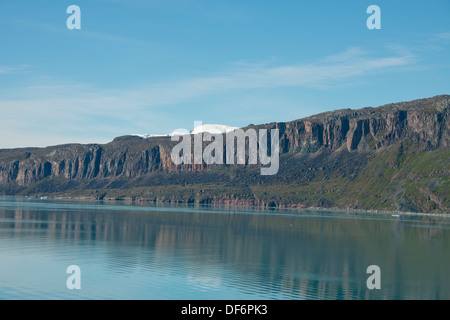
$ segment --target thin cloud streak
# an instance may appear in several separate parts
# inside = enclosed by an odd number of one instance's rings
[[[435,35],[435,39],[440,40],[450,40],[450,32],[442,32],[444,33],[440,33]]]
[[[14,74],[26,71],[32,69],[32,66],[28,65],[24,65],[10,66],[0,65],[0,74]]]
[[[126,92],[127,99],[135,100],[138,104],[145,104],[153,106],[171,104],[184,101],[200,96],[214,94],[227,91],[245,89],[263,89],[283,87],[304,87],[320,89],[332,85],[340,85],[344,80],[354,77],[368,75],[385,71],[392,72],[391,68],[409,65],[414,62],[414,55],[405,53],[396,57],[372,58],[365,55],[361,50],[352,49],[343,54],[325,59],[316,63],[300,65],[272,67],[266,66],[245,67],[227,72],[224,75],[190,79],[147,86],[136,92]]]

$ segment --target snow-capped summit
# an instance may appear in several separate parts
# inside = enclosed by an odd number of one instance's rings
[[[153,137],[168,137],[169,135],[153,134],[132,134],[130,135],[139,137],[143,139],[147,139]]]
[[[213,124],[204,124],[206,125],[201,125],[194,128],[190,133],[191,134],[195,134],[208,132],[212,134],[220,134],[230,132],[240,128],[236,127],[233,127],[225,125]],[[143,139],[147,139],[153,137],[166,137],[184,135],[189,133],[187,130],[182,129],[178,129],[169,134],[164,135],[160,134],[132,134],[132,136],[136,136]]]
[[[195,129],[191,131],[191,134],[196,134],[201,133],[208,132],[212,134],[217,134],[230,132],[239,129],[238,127],[233,127],[225,125],[213,124],[206,124],[193,128]]]

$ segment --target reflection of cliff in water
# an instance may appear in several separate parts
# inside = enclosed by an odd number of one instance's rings
[[[22,230],[38,230],[50,241],[73,241],[77,245],[88,245],[101,242],[112,248],[120,247],[126,250],[111,250],[107,259],[128,261],[115,266],[131,271],[140,264],[156,266],[163,261],[148,255],[149,250],[167,256],[175,256],[182,261],[186,270],[198,268],[225,268],[233,278],[238,274],[244,289],[255,281],[259,284],[257,289],[278,294],[282,292],[288,297],[310,297],[322,299],[362,299],[366,298],[389,299],[436,299],[450,296],[450,279],[447,275],[450,264],[450,258],[447,254],[450,243],[448,220],[426,217],[404,217],[395,221],[383,215],[370,220],[365,216],[326,216],[299,215],[241,214],[225,211],[213,213],[214,208],[194,210],[185,207],[147,211],[141,207],[113,206],[118,210],[110,210],[110,206],[92,206],[75,205],[65,208],[57,204],[52,210],[38,211],[29,206],[16,211],[0,210],[0,228],[8,228],[18,232]],[[373,264],[379,265],[382,271],[382,290],[371,291],[366,288],[366,267]],[[203,281],[217,282],[227,286],[227,279],[210,279],[205,275]]]

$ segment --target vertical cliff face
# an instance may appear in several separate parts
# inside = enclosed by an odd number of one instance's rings
[[[84,180],[110,178],[121,176],[126,177],[142,176],[159,169],[168,169],[170,155],[165,149],[158,145],[142,146],[142,150],[130,150],[128,143],[133,143],[133,139],[129,139],[125,142],[116,141],[107,145],[69,145],[42,149],[31,152],[26,150],[12,153],[21,159],[0,164],[0,184],[15,182],[20,185],[29,185],[46,178],[50,177],[73,180]]]
[[[356,177],[362,166],[368,166],[366,159],[368,155],[382,152],[392,146],[399,146],[397,158],[402,154],[403,146],[414,146],[414,150],[423,151],[448,150],[450,146],[450,126],[449,119],[450,96],[438,96],[431,98],[356,110],[345,109],[316,115],[307,118],[284,123],[273,123],[251,127],[257,129],[269,129],[278,128],[280,132],[280,150],[282,157],[280,171],[275,177],[265,178],[264,182],[247,171],[247,177],[242,181],[235,172],[223,180],[218,179],[217,172],[222,169],[212,168],[205,165],[187,165],[175,166],[171,159],[171,151],[177,142],[173,142],[167,137],[161,137],[145,139],[133,136],[118,137],[108,144],[100,145],[96,144],[84,145],[76,144],[39,148],[0,150],[0,193],[10,186],[22,186],[10,192],[38,184],[42,181],[57,181],[74,182],[77,186],[104,187],[119,179],[131,180],[144,179],[146,183],[156,186],[164,184],[167,177],[160,174],[170,174],[175,185],[182,182],[183,185],[200,182],[198,174],[202,174],[202,181],[242,183],[247,186],[252,183],[308,183],[320,172],[325,182],[332,178],[334,172],[339,172],[348,182]],[[342,153],[349,154],[345,159],[328,168],[326,164],[338,159],[337,155]],[[397,168],[402,159],[388,161],[388,167]],[[448,176],[448,160],[443,171],[435,171]],[[422,187],[430,199],[437,197]],[[309,179],[301,180],[296,172],[300,172]],[[440,207],[445,208],[445,199],[439,199]],[[353,173],[349,174],[349,161],[353,163]],[[307,157],[301,162],[290,161],[300,157]],[[433,182],[435,185],[449,183],[446,181]],[[322,159],[320,163],[316,160],[319,154]],[[258,203],[264,200],[257,199],[251,201]],[[288,167],[290,171],[284,170],[283,165]],[[213,196],[220,198],[221,194]]]
[[[448,118],[450,99],[448,95],[434,98],[384,106],[377,108],[367,108],[359,110],[343,110],[321,114],[304,119],[275,125],[282,131],[280,145],[283,152],[302,152],[311,153],[322,147],[334,151],[344,148],[349,151],[357,150],[362,151],[377,149],[404,140],[409,140],[415,144],[428,148],[448,148],[450,144],[450,125]]]

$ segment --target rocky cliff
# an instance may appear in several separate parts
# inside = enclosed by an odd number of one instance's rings
[[[283,152],[295,152],[299,150],[304,150],[308,152],[312,149],[317,149],[323,146],[328,149],[334,151],[344,147],[349,151],[357,149],[361,151],[380,148],[407,139],[421,146],[434,149],[441,147],[448,148],[450,141],[450,134],[448,117],[450,101],[450,96],[439,96],[430,99],[426,99],[388,105],[377,108],[367,108],[359,110],[352,110],[348,109],[325,113],[314,116],[308,118],[287,123],[276,124],[284,133],[282,138]]]
[[[273,123],[243,128],[268,129],[280,129],[280,170],[276,176],[260,177],[257,166],[229,165],[225,166],[187,165],[174,166],[170,156],[172,148],[178,142],[172,142],[167,136],[144,139],[134,136],[125,136],[103,145],[96,144],[88,145],[73,144],[48,147],[0,150],[0,195],[31,195],[82,196],[98,198],[121,198],[180,201],[210,203],[240,203],[262,205],[312,206],[440,212],[448,210],[449,163],[450,129],[449,116],[450,96],[445,95],[431,98],[356,110],[345,109],[321,114],[285,123]],[[366,177],[366,182],[387,183],[386,190],[391,190],[394,194],[387,194],[382,190],[356,190],[370,171],[380,176],[373,182],[374,177]],[[367,199],[376,199],[368,202],[363,200],[365,194]],[[423,164],[420,159],[429,159]],[[286,192],[286,188],[295,192]]]

